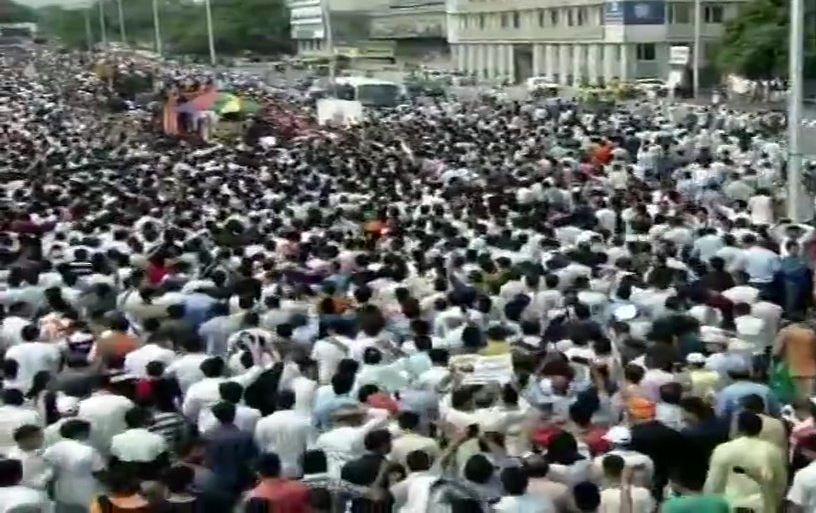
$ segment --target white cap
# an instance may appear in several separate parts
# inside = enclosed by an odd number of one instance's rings
[[[706,358],[703,354],[698,352],[687,354],[686,361],[691,364],[703,364],[706,362]]]
[[[614,310],[613,315],[617,321],[626,321],[634,319],[637,315],[637,309],[635,305],[631,304],[627,304],[619,307]]]
[[[631,440],[631,432],[628,427],[624,426],[614,426],[607,431],[602,437],[605,440],[614,444],[619,445],[623,445],[628,444]]]

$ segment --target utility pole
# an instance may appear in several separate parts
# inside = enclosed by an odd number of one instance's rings
[[[694,34],[693,63],[693,94],[694,98],[698,98],[699,92],[700,56],[702,52],[701,35],[702,12],[701,0],[695,0],[694,5]]]
[[[121,44],[127,45],[125,22],[124,12],[123,5],[123,0],[117,0],[118,12]]]
[[[93,52],[93,38],[91,22],[90,15],[90,11],[91,7],[89,6],[84,9],[85,27],[89,54]]]
[[[207,24],[208,38],[210,58],[212,67],[216,65],[216,58],[214,38],[212,17],[211,4],[210,0],[205,0],[206,18]]]
[[[803,74],[804,0],[791,0],[790,19],[789,77],[788,134],[788,202],[787,206],[788,216],[795,222],[809,221],[813,215],[813,198],[804,190],[802,176],[801,124],[802,120]]]
[[[158,4],[158,0],[152,0],[154,25],[155,47],[155,51],[160,57],[162,53],[162,46],[160,26],[159,13]]]
[[[336,57],[334,49],[333,38],[329,0],[321,0],[321,6],[324,29],[324,37],[326,44],[326,50],[329,55],[329,85],[333,96],[336,97]]]
[[[105,20],[104,5],[104,0],[99,0],[98,3],[99,20],[101,33],[102,44],[106,47],[108,42],[107,39]]]

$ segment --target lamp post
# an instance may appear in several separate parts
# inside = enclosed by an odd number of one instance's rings
[[[214,39],[213,28],[212,15],[211,4],[210,0],[205,0],[206,20],[207,24],[208,40],[211,65],[216,66],[216,57]]]
[[[700,55],[702,51],[701,36],[702,11],[701,0],[695,0],[694,5],[694,35],[693,64],[693,96],[698,99],[699,91],[699,79]]]
[[[100,26],[102,44],[106,47],[108,42],[107,39],[106,26],[105,22],[104,5],[104,0],[99,0],[97,5],[98,5],[99,20]]]
[[[162,55],[162,46],[160,26],[159,13],[158,4],[158,0],[152,0],[152,1],[154,28],[155,46],[155,50],[158,55]]]
[[[789,79],[790,85],[788,103],[788,198],[787,210],[789,218],[796,222],[809,221],[813,215],[813,199],[804,189],[802,181],[802,164],[801,133],[803,86],[803,70],[804,0],[791,0],[790,16]]]
[[[119,21],[120,37],[122,44],[127,44],[124,12],[123,5],[123,0],[117,0],[118,14]]]

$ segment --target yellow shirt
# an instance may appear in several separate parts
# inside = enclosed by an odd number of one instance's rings
[[[510,353],[511,349],[510,344],[505,341],[488,341],[487,346],[483,349],[479,351],[479,354],[483,356],[497,356],[504,355]]]

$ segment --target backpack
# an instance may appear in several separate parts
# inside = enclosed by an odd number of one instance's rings
[[[445,478],[440,478],[431,485],[429,492],[426,513],[483,513],[487,510],[484,506],[484,501],[480,494],[462,481]]]

